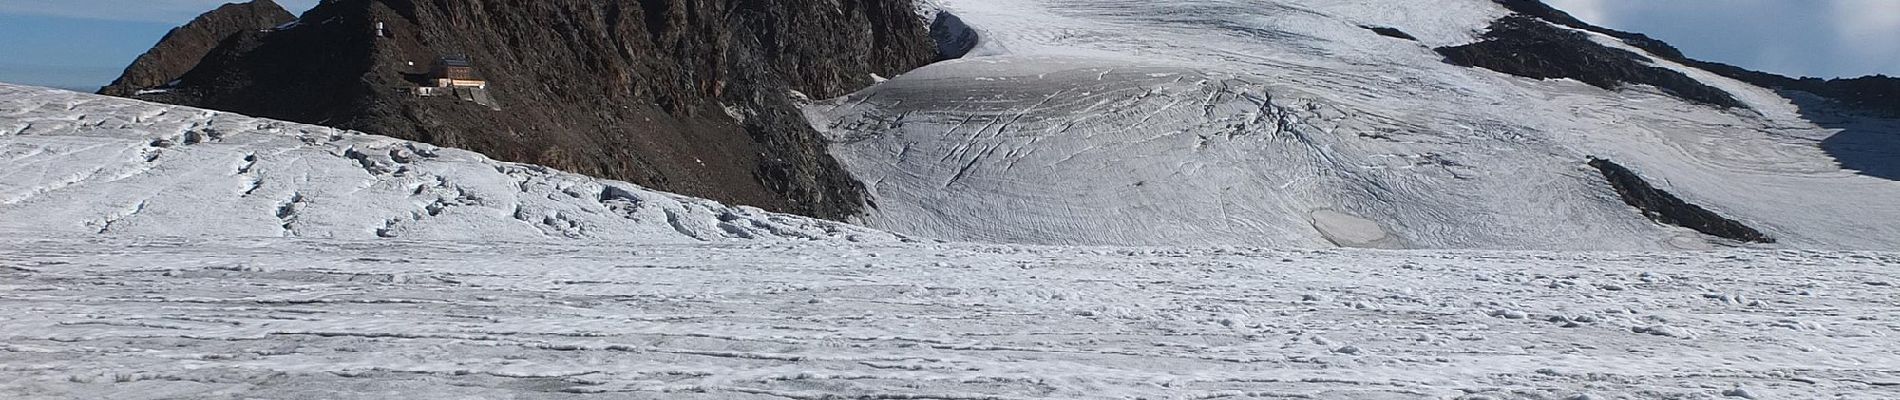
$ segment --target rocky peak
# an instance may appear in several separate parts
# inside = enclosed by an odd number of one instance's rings
[[[295,16],[271,0],[254,0],[249,2],[226,4],[199,16],[188,23],[172,30],[151,49],[139,57],[112,84],[101,89],[100,94],[120,96],[130,95],[142,90],[165,86],[181,77],[195,66],[210,52],[227,39],[238,33],[266,29],[294,20]]]
[[[936,50],[910,0],[794,0],[772,1],[681,0],[334,0],[321,3],[293,27],[232,37],[184,77],[181,88],[144,99],[350,129],[474,150],[502,160],[540,164],[699,197],[821,217],[840,218],[856,213],[866,202],[860,186],[826,152],[826,145],[790,99],[794,90],[816,98],[840,96],[873,83],[872,75],[893,76],[936,59]],[[486,80],[481,95],[420,96],[431,83],[430,65],[450,54],[461,57]]]

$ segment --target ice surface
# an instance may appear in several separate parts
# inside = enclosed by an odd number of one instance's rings
[[[1615,160],[1683,199],[1754,227],[1792,248],[1900,249],[1900,182],[1846,169],[1820,144],[1842,130],[1819,126],[1789,101],[1767,90],[1667,62],[1658,63],[1733,93],[1753,109],[1722,110],[1690,104],[1645,86],[1610,92],[1569,80],[1539,81],[1446,64],[1431,48],[1468,43],[1505,10],[1486,0],[1441,1],[1299,0],[1249,1],[940,0],[932,5],[954,13],[981,33],[984,41],[971,57],[924,68],[854,95],[810,107],[814,123],[840,143],[832,150],[871,190],[878,208],[859,221],[871,227],[946,239],[1018,243],[1144,245],[1219,244],[1313,247],[1359,246],[1322,232],[1332,215],[1386,234],[1370,247],[1649,250],[1737,245],[1645,219],[1584,165],[1591,156]],[[1361,26],[1390,26],[1418,36],[1420,43],[1381,36]]]

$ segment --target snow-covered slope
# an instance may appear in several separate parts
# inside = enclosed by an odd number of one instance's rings
[[[1612,92],[1569,80],[1540,81],[1447,64],[1432,48],[1468,44],[1507,11],[1489,1],[1259,0],[1136,1],[1132,0],[943,0],[932,3],[979,30],[984,40],[969,57],[924,68],[854,95],[810,107],[813,122],[839,142],[832,151],[871,189],[876,208],[860,222],[873,227],[945,239],[1052,244],[1231,244],[1318,247],[1588,249],[1704,248],[1735,243],[1652,221],[1624,201],[1588,160],[1596,156],[1620,163],[1684,200],[1758,229],[1788,248],[1900,249],[1900,182],[1846,170],[1818,144],[1842,130],[1819,126],[1789,101],[1770,91],[1671,63],[1658,63],[1735,95],[1751,108],[1723,110],[1686,102],[1644,85]],[[1375,34],[1366,27],[1394,27],[1419,38],[1417,42]],[[1893,121],[1867,120],[1863,129],[1900,131]],[[1895,145],[1861,157],[1900,160]],[[1605,45],[1628,48],[1600,35]]]
[[[1746,251],[1656,254],[1316,251],[1241,249],[1108,249],[970,245],[698,244],[637,247],[562,244],[389,243],[295,239],[143,240],[46,240],[0,237],[0,397],[12,399],[1152,399],[1900,399],[1900,344],[1893,254]]]
[[[840,143],[834,150],[877,194],[878,210],[864,222],[908,233],[1019,244],[926,243],[866,228],[762,212],[389,138],[198,110],[0,83],[0,398],[15,399],[984,399],[1527,399],[1900,398],[1899,254],[1849,251],[1567,252],[1450,250],[1266,249],[1257,246],[1662,249],[1728,244],[1641,216],[1585,160],[1604,156],[1638,171],[1653,184],[1800,248],[1897,248],[1900,187],[1876,173],[1845,171],[1814,143],[1838,134],[1771,92],[1674,66],[1747,102],[1753,110],[1713,110],[1643,87],[1613,93],[1572,81],[1535,81],[1443,64],[1430,47],[1464,44],[1501,11],[1486,1],[1306,0],[940,0],[983,34],[971,57],[931,67],[807,110]],[[1882,160],[1893,121],[1844,117],[1822,123],[1857,131],[1858,160]],[[1255,245],[1139,248],[1028,245],[1019,243]],[[1402,28],[1421,43],[1375,35],[1359,25]]]
[[[427,240],[522,241],[573,239],[644,243],[736,239],[892,241],[895,235],[834,222],[777,214],[651,191],[627,183],[599,180],[537,166],[497,162],[471,152],[334,129],[253,118],[232,114],[48,89],[0,84],[0,229],[40,236],[53,235],[377,238]]]

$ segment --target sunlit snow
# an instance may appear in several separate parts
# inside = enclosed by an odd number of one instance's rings
[[[1900,398],[1900,278],[1900,230],[1900,182],[1848,168],[1819,144],[1848,130],[1893,132],[1894,121],[1841,115],[1818,119],[1773,92],[1664,63],[1738,96],[1751,110],[1712,110],[1643,86],[1611,92],[1568,80],[1538,81],[1444,64],[1430,47],[1465,44],[1503,11],[1488,1],[1270,0],[933,0],[923,11],[952,11],[982,35],[968,57],[919,69],[845,98],[812,101],[806,111],[877,204],[859,226],[726,205],[389,137],[48,89],[0,84],[0,398],[38,399],[468,399],[472,398],[755,399],[1321,399]],[[1610,157],[1680,197],[1760,229],[1780,242],[1745,245],[1654,222],[1626,204],[1586,161]],[[1377,35],[1365,26],[1399,28],[1420,42]],[[1859,160],[1884,156],[1879,144]]]

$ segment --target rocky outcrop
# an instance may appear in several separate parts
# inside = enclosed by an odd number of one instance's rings
[[[1647,217],[1659,223],[1681,226],[1709,235],[1745,242],[1774,243],[1774,239],[1737,221],[1726,218],[1702,207],[1688,203],[1670,193],[1654,187],[1639,175],[1625,167],[1605,159],[1592,158],[1589,165],[1599,170],[1627,204],[1637,208]]]
[[[271,0],[254,0],[246,3],[226,4],[168,32],[154,47],[136,59],[116,81],[100,90],[101,94],[120,96],[131,95],[140,91],[164,86],[178,79],[200,63],[205,56],[227,39],[242,32],[268,29],[295,20],[295,16]]]
[[[1511,11],[1559,25],[1585,30],[1611,36],[1660,58],[1672,61],[1766,88],[1808,92],[1835,100],[1849,106],[1889,116],[1900,117],[1900,78],[1878,75],[1843,79],[1795,78],[1751,70],[1731,65],[1694,59],[1687,56],[1679,49],[1665,42],[1640,33],[1628,32],[1591,25],[1538,0],[1493,0]]]
[[[1852,78],[1823,79],[1810,77],[1796,78],[1750,70],[1726,64],[1699,61],[1690,59],[1686,64],[1758,86],[1774,89],[1806,92],[1828,98],[1855,109],[1888,117],[1900,117],[1900,79],[1883,75],[1875,75]]]
[[[936,44],[939,60],[949,60],[963,57],[975,49],[980,44],[981,36],[975,29],[969,26],[959,17],[947,11],[939,11],[933,19],[930,29],[930,36]]]
[[[1361,27],[1369,30],[1379,35],[1387,37],[1412,41],[1419,41],[1416,37],[1397,28],[1381,26],[1368,26],[1362,25]]]
[[[893,76],[934,60],[935,46],[909,0],[797,0],[775,1],[671,0],[331,0],[308,12],[298,24],[269,32],[250,32],[229,38],[184,78],[178,90],[142,98],[299,122],[319,124],[474,150],[504,160],[544,165],[704,198],[837,219],[859,212],[864,203],[862,188],[825,151],[826,145],[793,104],[794,92],[820,98],[840,96],[873,83],[873,75]],[[429,66],[450,54],[465,57],[487,81],[490,106],[449,96],[421,98],[413,90],[428,85]]]
[[[1601,27],[1587,23],[1565,12],[1537,0],[1495,0],[1493,1],[1516,13],[1566,27],[1594,32],[1617,38],[1630,45],[1644,50],[1658,57],[1672,60],[1687,59],[1680,50],[1664,42],[1640,33],[1628,32]]]
[[[1584,33],[1557,28],[1539,19],[1523,15],[1511,15],[1496,21],[1485,35],[1483,41],[1467,45],[1436,49],[1451,63],[1463,66],[1474,66],[1514,75],[1540,79],[1570,78],[1601,88],[1614,90],[1629,84],[1643,84],[1653,86],[1689,101],[1726,108],[1746,107],[1729,93],[1702,83],[1680,72],[1650,65],[1647,58],[1634,52],[1604,46],[1591,41]]]

